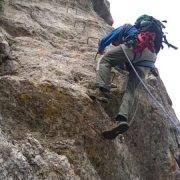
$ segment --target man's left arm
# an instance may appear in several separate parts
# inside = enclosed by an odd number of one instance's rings
[[[102,38],[99,44],[98,51],[99,54],[103,54],[104,51],[106,47],[110,45],[111,43],[116,41],[119,37],[119,35],[122,31],[124,27],[125,26],[121,26],[121,27],[115,29],[109,33],[104,37]]]

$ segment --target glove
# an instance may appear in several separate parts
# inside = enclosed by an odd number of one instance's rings
[[[116,40],[112,42],[112,45],[115,46],[119,46],[120,44],[121,43],[117,40]]]
[[[98,54],[102,55],[106,54],[105,53],[104,49],[103,51],[98,51]]]

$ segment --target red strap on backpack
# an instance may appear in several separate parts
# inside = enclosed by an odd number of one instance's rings
[[[155,52],[155,47],[154,42],[156,35],[155,33],[150,32],[146,31],[148,32],[140,32],[137,36],[136,40],[136,44],[133,50],[135,54],[140,53],[142,53],[143,50],[147,48],[152,52]]]

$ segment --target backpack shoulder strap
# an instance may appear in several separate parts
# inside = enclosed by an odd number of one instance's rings
[[[176,50],[179,48],[169,43],[165,35],[163,37],[164,40],[163,41],[167,46],[172,48]]]

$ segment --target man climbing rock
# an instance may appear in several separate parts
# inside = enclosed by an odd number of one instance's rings
[[[109,131],[103,132],[103,136],[108,139],[112,139],[116,138],[120,134],[125,132],[129,129],[128,120],[129,114],[132,106],[136,89],[141,83],[131,66],[128,60],[129,59],[132,63],[142,80],[144,80],[146,76],[150,71],[154,72],[155,66],[154,64],[158,53],[162,47],[163,40],[168,46],[175,47],[168,43],[162,31],[165,27],[162,22],[152,17],[153,16],[143,15],[138,18],[134,25],[126,24],[116,29],[109,33],[100,41],[99,46],[98,53],[103,56],[99,61],[97,68],[97,82],[98,90],[92,98],[105,102],[109,102],[108,101],[110,97],[111,81],[111,67],[125,67],[129,72],[129,78],[126,90],[122,99],[122,102],[117,115],[116,118],[118,125],[117,127]],[[111,44],[117,47],[112,48],[109,52],[105,53],[105,48]]]

